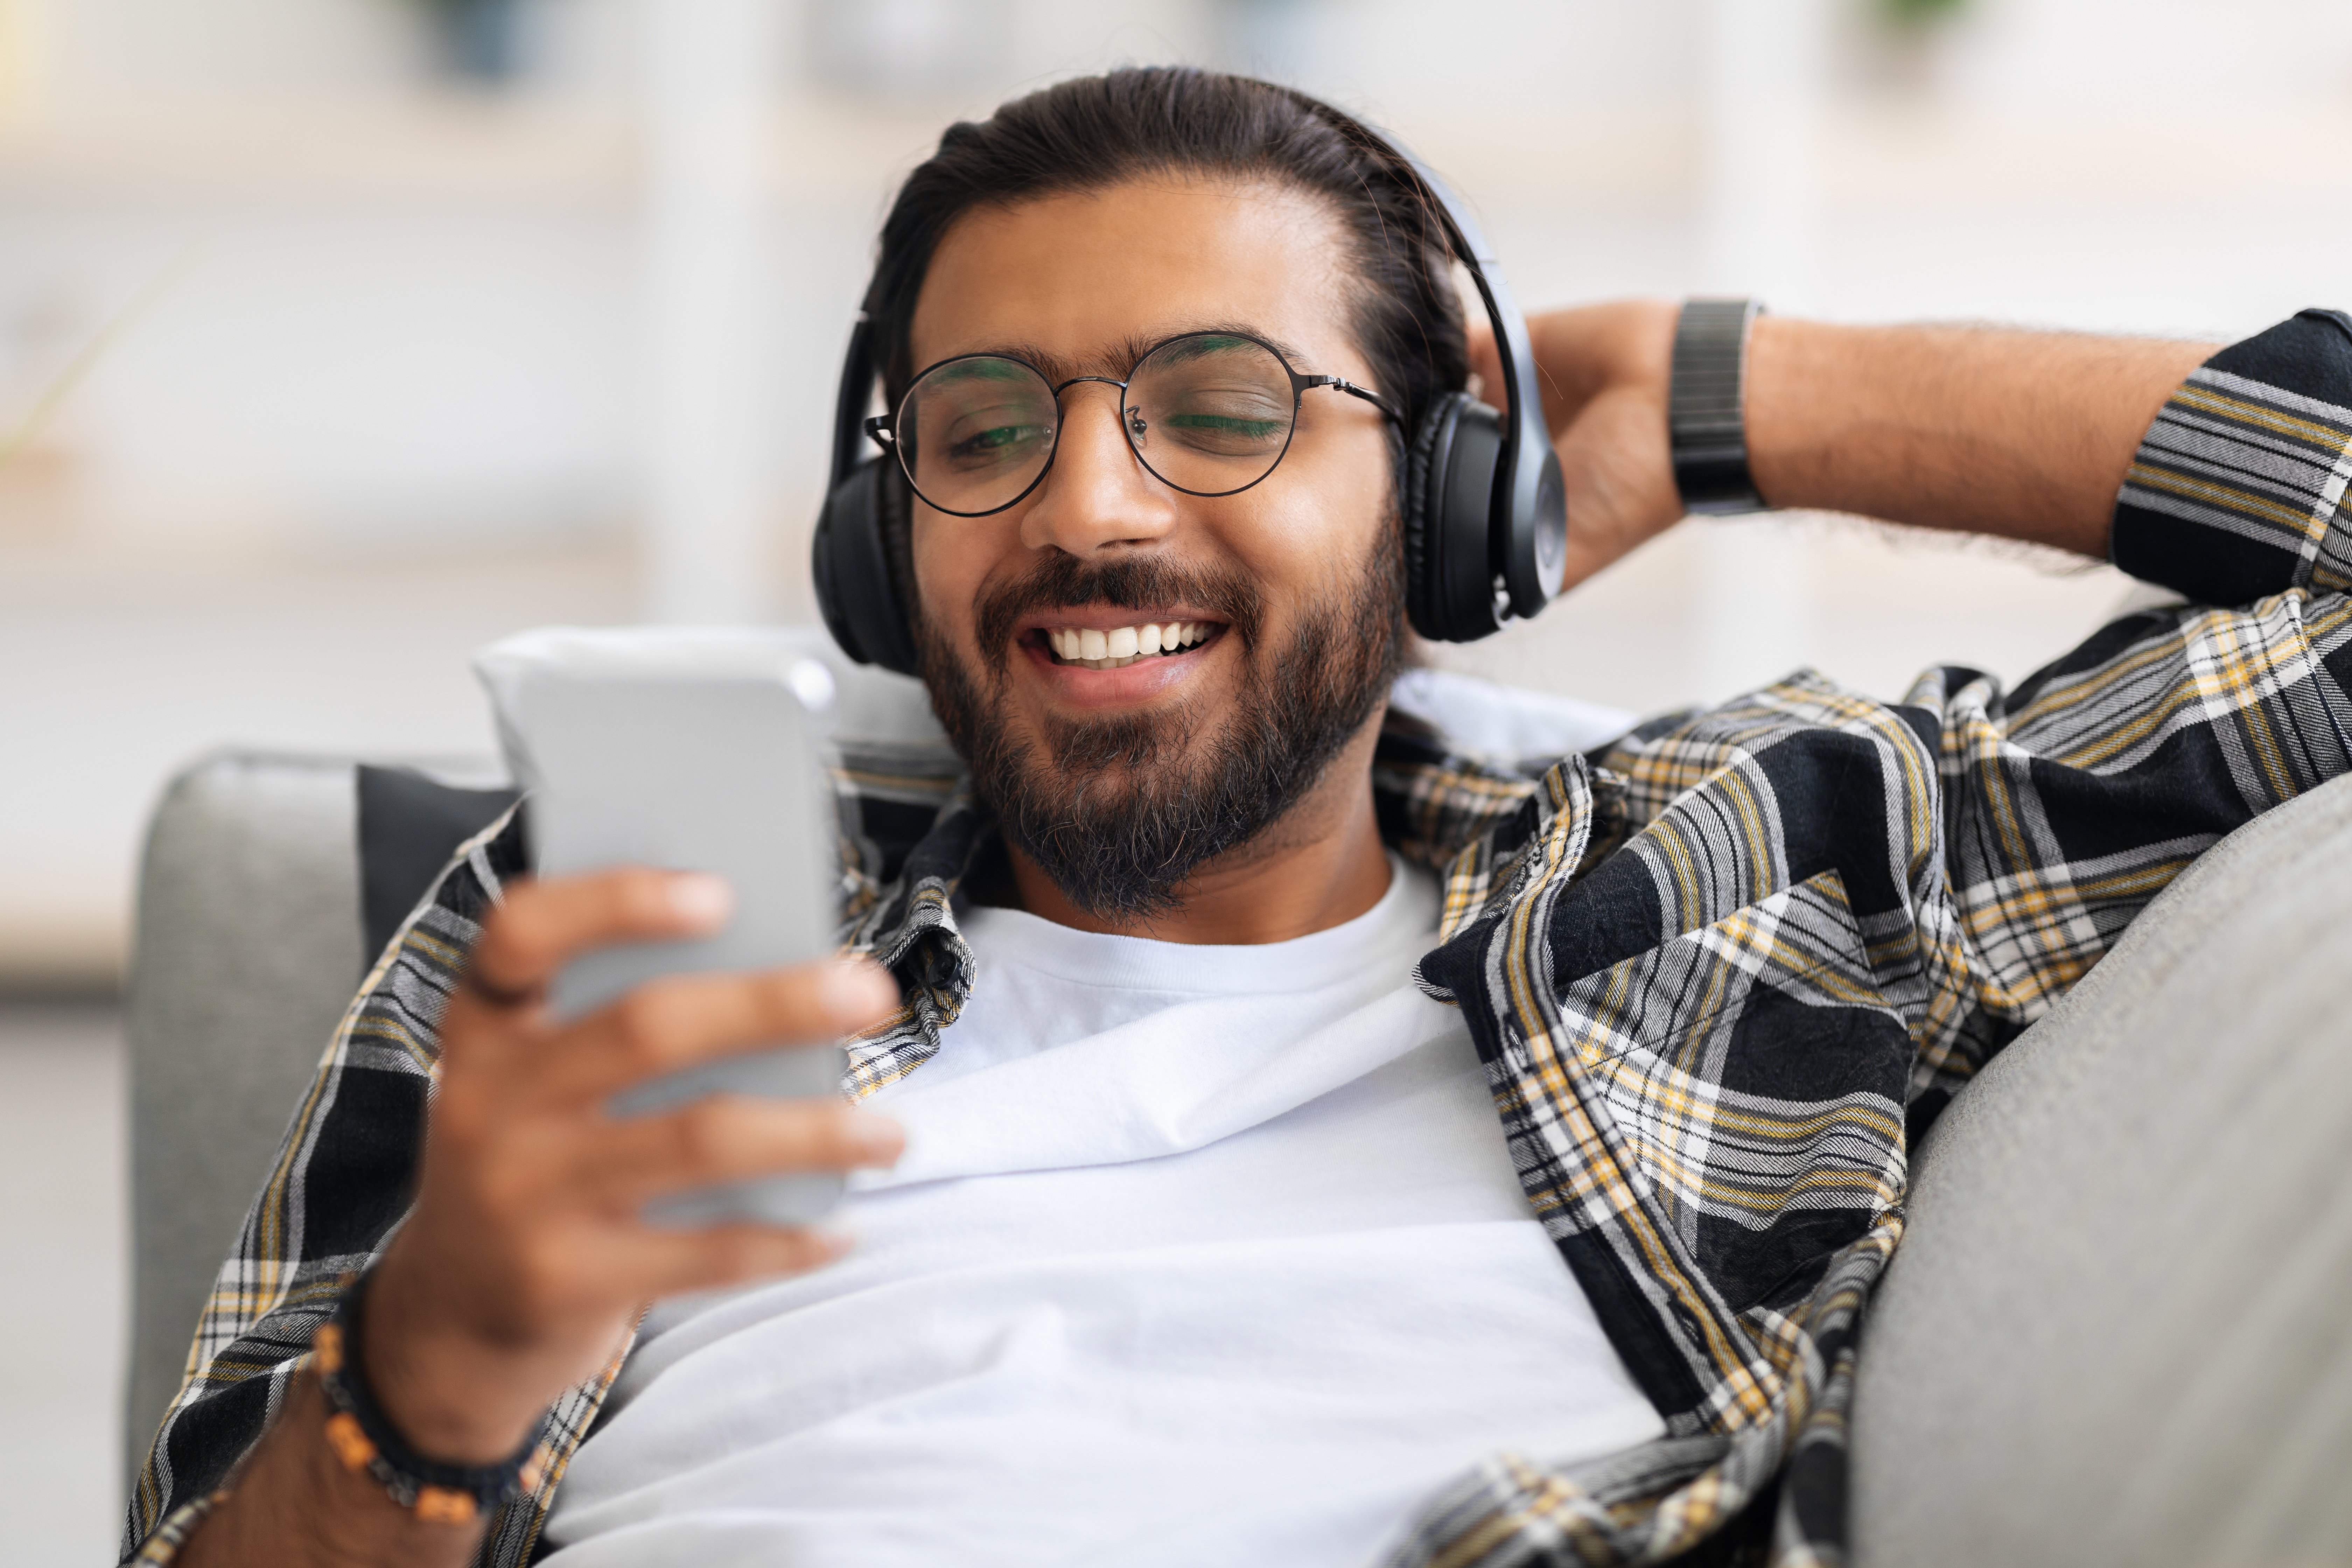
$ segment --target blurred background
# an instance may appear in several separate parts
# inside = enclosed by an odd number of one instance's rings
[[[2352,6],[2316,0],[0,0],[0,1175],[12,1199],[0,1240],[22,1284],[0,1294],[0,1507],[10,1563],[99,1562],[117,1528],[116,1368],[121,1329],[119,986],[142,817],[173,769],[223,744],[390,757],[472,757],[491,748],[466,654],[503,632],[550,622],[808,620],[805,556],[840,351],[887,196],[948,121],[1064,75],[1126,62],[1192,61],[1255,70],[1318,91],[1400,132],[1481,211],[1522,301],[1532,307],[1625,292],[1754,291],[1781,311],[1851,321],[1942,318],[2227,338],[2352,293]],[[1929,661],[1966,661],[2015,679],[2085,632],[2125,591],[2113,572],[1819,517],[1687,524],[1520,629],[1436,658],[1450,666],[1643,710],[1722,697],[1804,662],[1883,695]]]

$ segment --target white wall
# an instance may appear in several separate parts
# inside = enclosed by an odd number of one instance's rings
[[[533,74],[497,95],[437,83],[411,0],[0,0],[0,433],[123,304],[184,257],[182,268],[0,488],[0,972],[37,947],[115,963],[141,812],[170,766],[209,742],[438,752],[488,744],[461,663],[469,642],[536,618],[626,619],[656,602],[646,533],[656,417],[648,307],[644,0],[531,0]],[[1779,309],[1855,320],[1957,316],[2120,330],[2243,333],[2305,302],[2342,301],[2352,218],[2352,8],[2336,0],[1982,0],[1931,46],[1905,46],[1864,25],[1860,0],[1486,0],[1435,8],[1413,0],[774,0],[751,235],[759,270],[719,321],[737,368],[751,529],[718,555],[719,586],[668,595],[665,612],[808,614],[803,563],[838,354],[888,190],[949,121],[1060,74],[1135,59],[1257,61],[1400,129],[1479,205],[1524,301],[1758,286]],[[1815,530],[1763,525],[1680,533],[1525,628],[1448,657],[1459,664],[1644,707],[1722,694],[1805,658],[1880,689],[1932,658],[1969,658],[2014,675],[2065,641],[2116,584]],[[1822,31],[1810,52],[1757,17],[1810,16]],[[1785,116],[1769,157],[1742,137],[1766,115]]]
[[[844,127],[811,169],[786,142],[773,150],[772,310],[743,324],[777,373],[846,319],[836,279],[859,268],[887,186],[950,111],[974,111],[1024,83],[1122,59],[1243,53],[1269,37],[1303,82],[1383,117],[1421,141],[1488,214],[1525,299],[1762,283],[1780,308],[1863,318],[1928,313],[2147,330],[2242,331],[2334,287],[2341,249],[2332,139],[2352,100],[2352,7],[2298,0],[1979,0],[1904,101],[1872,82],[1848,25],[1811,164],[1759,152],[1741,129],[1792,62],[1767,57],[1716,134],[1701,108],[1709,30],[1765,4],[1495,1],[1449,8],[1445,26],[1408,0],[1295,0],[1290,4],[888,0],[812,15],[778,0],[786,37],[769,74],[793,124]],[[50,443],[49,468],[74,469],[105,526],[449,534],[613,527],[633,514],[646,458],[637,32],[630,0],[541,0],[532,12],[541,73],[495,104],[426,89],[418,6],[406,0],[0,0],[33,20],[35,92],[0,136],[0,413],[26,405],[68,352],[190,247],[185,279],[82,391]],[[873,68],[930,16],[997,15],[1003,38],[956,76],[919,49],[911,98]],[[772,505],[801,507],[812,479],[791,375],[754,394],[775,403],[765,481]],[[1720,236],[1723,145],[1751,229],[1810,190],[1804,233],[1746,248]],[[866,51],[864,98],[811,79]],[[2183,186],[2231,195],[2216,217],[2184,226]]]

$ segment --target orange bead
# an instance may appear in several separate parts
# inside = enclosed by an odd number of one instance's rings
[[[415,1509],[417,1518],[431,1522],[451,1524],[471,1524],[477,1516],[478,1507],[475,1498],[467,1493],[448,1489],[428,1486],[420,1489]]]
[[[345,1412],[338,1412],[330,1415],[325,1425],[326,1435],[330,1444],[345,1468],[353,1472],[362,1471],[376,1454],[376,1448],[365,1435],[355,1417]]]

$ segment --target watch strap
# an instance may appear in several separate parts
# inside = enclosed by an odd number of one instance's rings
[[[1750,326],[1763,308],[1753,299],[1691,299],[1680,310],[1672,353],[1668,416],[1673,476],[1686,511],[1718,515],[1767,510],[1749,472],[1744,416],[1745,358]]]

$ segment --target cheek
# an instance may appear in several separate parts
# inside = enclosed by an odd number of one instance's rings
[[[972,618],[972,607],[993,559],[992,531],[976,520],[945,517],[918,504],[912,524],[911,545],[918,603],[926,620],[958,642],[968,639]]]
[[[1346,442],[1346,450],[1326,453],[1320,460],[1299,464],[1294,476],[1287,458],[1276,479],[1288,481],[1267,489],[1242,551],[1265,582],[1294,584],[1312,594],[1341,577],[1353,577],[1379,531],[1392,526],[1390,498],[1392,464],[1386,441],[1375,437],[1368,442]]]

